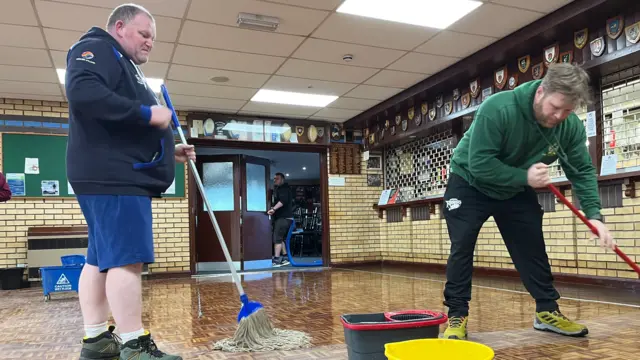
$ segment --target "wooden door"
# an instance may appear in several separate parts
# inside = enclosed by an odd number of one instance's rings
[[[224,155],[208,156],[198,156],[196,165],[202,181],[207,198],[210,203],[233,262],[237,270],[240,270],[242,257],[240,235],[240,216],[241,210],[240,206],[241,182],[240,155]],[[198,194],[196,207],[196,272],[211,271],[230,271],[201,194]]]
[[[241,161],[241,238],[243,253],[243,259],[242,264],[243,270],[247,270],[263,268],[271,268],[273,251],[271,221],[266,211],[270,208],[268,192],[271,177],[270,160],[243,155]]]

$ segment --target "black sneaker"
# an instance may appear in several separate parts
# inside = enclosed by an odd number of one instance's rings
[[[131,359],[140,360],[183,360],[181,356],[167,354],[159,350],[153,340],[152,340],[149,332],[145,332],[145,335],[140,336],[138,339],[130,340],[122,346],[119,360],[133,360]]]
[[[106,331],[94,338],[86,338],[82,340],[82,348],[80,356],[80,360],[116,360],[120,359],[120,350],[121,342],[119,337],[113,333],[116,327],[112,325]]]

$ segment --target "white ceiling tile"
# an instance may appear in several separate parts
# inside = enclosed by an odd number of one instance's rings
[[[188,0],[136,0],[135,4],[142,6],[146,9],[155,17],[159,15],[170,17],[182,18],[185,12]],[[120,0],[101,0],[97,1],[92,1],[90,5],[106,8],[111,10],[120,5],[127,2]],[[82,5],[86,5],[90,1],[84,0],[53,0],[55,1],[71,3]]]
[[[164,78],[166,74],[169,65],[168,63],[154,62],[148,62],[140,67],[144,74],[148,78]]]
[[[331,95],[340,96],[354,88],[356,84],[307,79],[282,76],[275,75],[268,80],[264,85],[263,88],[273,90],[297,92],[325,95]]]
[[[365,84],[372,85],[381,86],[385,86],[401,88],[407,88],[428,77],[429,75],[425,74],[408,72],[397,71],[393,70],[383,70],[378,73],[366,81]]]
[[[226,26],[191,21],[187,21],[184,25],[180,37],[180,43],[182,44],[237,51],[249,53],[261,54],[279,56],[289,56],[303,41],[304,37],[291,35],[281,34],[237,28]]]
[[[276,74],[294,77],[314,79],[344,82],[361,83],[378,71],[375,69],[325,63],[294,59],[288,59],[282,66]]]
[[[37,0],[35,2],[39,17],[43,26],[53,28],[69,30],[73,30],[85,32],[94,26],[104,28],[111,12],[111,9],[47,1]],[[172,42],[176,40],[180,23],[180,19],[156,16],[156,41],[163,41]]]
[[[312,116],[316,117],[334,119],[346,120],[361,113],[361,111],[357,110],[340,109],[334,108],[324,108],[319,111]]]
[[[237,27],[237,17],[240,12],[276,17],[280,18],[280,23],[275,33],[279,33],[301,35],[307,36],[318,26],[330,12],[283,5],[270,2],[251,0],[192,0],[187,18],[193,20]],[[324,1],[311,0],[319,3]]]
[[[343,0],[270,0],[273,2],[304,7],[309,8],[321,9],[326,10],[333,10],[337,8]]]
[[[498,40],[497,38],[483,36],[470,34],[464,34],[446,30],[444,30],[414,50],[416,52],[455,57],[464,58],[489,45]]]
[[[24,99],[29,100],[55,101],[66,101],[63,96],[50,95],[32,94],[26,94],[10,93],[0,92],[0,98]]]
[[[34,82],[14,81],[0,80],[0,92],[8,93],[29,94],[53,95],[60,96],[61,94],[60,85],[56,83],[42,83]]]
[[[79,40],[83,33],[79,31],[65,30],[56,29],[48,28],[44,28],[43,30],[49,49],[65,51],[69,50],[71,46]]]
[[[159,62],[169,62],[173,53],[174,45],[173,43],[164,42],[160,42],[156,41],[154,44],[150,54],[149,60]]]
[[[298,120],[307,118],[307,116],[301,115],[289,114],[285,114],[271,113],[264,111],[247,111],[241,110],[237,113],[240,115],[249,116],[265,116],[275,118],[277,118],[298,119]]]
[[[410,50],[414,48],[427,40],[437,33],[437,29],[431,29],[423,27],[399,23],[340,13],[334,13],[311,35],[315,38],[319,38],[358,44],[382,47],[391,49]]]
[[[37,67],[51,67],[52,64],[47,51],[43,49],[32,49],[12,47],[0,46],[0,64],[7,65],[32,66]]]
[[[249,101],[242,109],[243,112],[256,112],[274,114],[286,114],[291,115],[302,116],[306,117],[318,111],[318,107],[297,106],[280,104],[268,103]]]
[[[31,82],[45,82],[58,84],[59,82],[56,71],[52,68],[27,67],[6,65],[0,65],[0,80],[7,80]]]
[[[66,67],[66,62],[67,52],[61,51],[50,51],[54,64],[55,69],[65,69]]]
[[[0,45],[30,48],[46,49],[42,34],[39,28],[35,27],[18,25],[14,25],[0,24]]]
[[[403,90],[399,88],[383,87],[374,86],[366,85],[360,85],[345,95],[348,97],[351,97],[363,99],[384,100],[394,95]]]
[[[242,100],[225,99],[221,99],[215,98],[194,96],[176,95],[171,95],[171,99],[173,104],[179,105],[185,107],[190,107],[209,108],[231,110],[238,111],[246,102]]]
[[[271,74],[281,65],[285,58],[262,55],[240,53],[231,51],[210,49],[195,47],[184,45],[178,45],[174,57],[173,62],[178,64],[214,68],[236,71],[249,71],[258,73]]]
[[[482,5],[474,11],[456,22],[449,27],[450,30],[467,33],[501,38],[531,23],[544,15],[542,13],[487,3]]]
[[[230,86],[252,88],[260,88],[269,77],[269,75],[250,73],[239,72],[207,68],[186,66],[173,64],[170,68],[168,78],[170,79],[198,83],[202,83],[225,86]],[[225,83],[216,83],[210,79],[214,77],[225,77],[229,78],[229,81]]]
[[[220,86],[197,83],[192,83],[169,80],[166,85],[171,94],[186,95],[217,98],[243,100],[249,100],[257,91],[257,89],[243,88],[228,86]]]
[[[376,100],[366,99],[362,99],[345,97],[341,97],[326,106],[329,108],[334,108],[354,110],[358,110],[363,111],[368,109],[380,102]]]
[[[236,110],[224,109],[219,109],[211,107],[208,108],[195,106],[179,105],[174,104],[174,106],[175,110],[182,111],[192,111],[205,112],[209,113],[211,112],[223,114],[236,114],[237,112]]]
[[[416,53],[409,53],[388,67],[389,69],[429,74],[434,74],[450,65],[454,64],[456,62],[460,60],[456,58]]]
[[[343,123],[347,121],[348,119],[349,118],[343,119],[331,118],[316,116],[317,115],[313,115],[307,118],[308,120],[319,121],[323,121],[329,123]]]
[[[34,10],[31,4],[31,1],[17,0],[0,0],[0,17],[0,23],[11,24],[36,26],[38,25]]]
[[[335,63],[343,65],[383,68],[404,55],[405,51],[387,49],[332,41],[326,40],[309,38],[298,48],[292,56],[294,58],[309,60]],[[347,54],[352,55],[353,59],[347,63],[343,58]]]
[[[574,0],[537,0],[533,1],[529,0],[491,0],[492,3],[536,11],[544,13],[549,13],[554,11],[572,2]]]

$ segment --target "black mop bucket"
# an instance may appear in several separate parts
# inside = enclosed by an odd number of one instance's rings
[[[439,332],[439,326],[449,320],[444,313],[434,312],[426,310],[407,310],[407,311],[364,314],[348,314],[340,316],[344,328],[345,342],[348,348],[348,360],[386,360],[384,345],[388,343],[429,338],[438,338]]]

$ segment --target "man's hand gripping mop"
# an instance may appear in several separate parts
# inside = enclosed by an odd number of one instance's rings
[[[239,293],[242,306],[237,318],[239,325],[233,337],[217,342],[213,349],[233,352],[256,351],[288,350],[310,346],[310,338],[306,333],[298,331],[277,329],[273,328],[269,318],[262,304],[249,300],[243,289],[241,282],[234,266],[222,234],[204,190],[203,185],[194,161],[189,160],[189,165],[205,204],[227,262],[232,273],[233,280]],[[162,84],[161,89],[165,104],[172,112],[172,122],[180,137],[183,144],[187,144],[175,111],[171,102],[166,86]]]
[[[568,207],[569,207],[572,212],[585,223],[594,234],[598,236],[598,232],[595,226],[593,226],[585,216],[581,214],[577,208],[570,203],[553,184],[548,185],[549,189],[553,192],[560,201]],[[614,244],[614,251],[633,269],[640,275],[640,267],[624,253]]]

